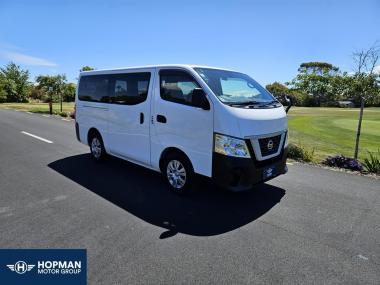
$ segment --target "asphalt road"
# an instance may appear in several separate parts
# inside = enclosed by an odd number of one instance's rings
[[[88,148],[76,141],[73,122],[10,110],[0,110],[0,248],[86,248],[88,253],[88,284],[262,284],[380,284],[380,180],[327,170],[305,165],[290,165],[288,174],[275,179],[253,191],[237,194],[220,191],[207,181],[199,181],[195,193],[188,197],[179,197],[168,192],[159,174],[117,159],[111,159],[100,165],[90,159]],[[27,135],[22,131],[47,139],[52,144]]]

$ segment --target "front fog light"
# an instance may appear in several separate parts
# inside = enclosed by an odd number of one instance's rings
[[[287,147],[289,142],[289,131],[287,131],[285,136],[285,140],[284,147]]]
[[[217,153],[223,154],[228,156],[239,157],[249,158],[250,156],[247,146],[244,140],[235,138],[229,136],[217,134],[215,134],[215,140],[214,151]]]

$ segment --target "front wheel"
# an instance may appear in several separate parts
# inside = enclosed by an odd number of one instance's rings
[[[170,189],[174,192],[180,194],[185,194],[190,190],[194,174],[192,166],[189,160],[184,155],[176,154],[170,154],[165,160],[163,170],[163,174],[166,181]]]
[[[92,157],[97,161],[101,161],[105,159],[106,153],[104,146],[103,141],[100,135],[96,133],[91,136],[89,141],[90,145],[90,149]]]

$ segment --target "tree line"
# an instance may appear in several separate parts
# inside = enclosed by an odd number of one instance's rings
[[[356,106],[363,104],[367,106],[380,106],[380,69],[378,63],[380,52],[380,47],[376,42],[370,49],[357,51],[353,55],[355,69],[353,73],[342,72],[339,68],[330,63],[324,62],[309,62],[301,63],[298,69],[298,72],[292,80],[284,84],[275,82],[266,86],[267,90],[280,100],[282,104],[286,104],[286,97],[292,97],[295,105],[302,106],[337,106],[339,101],[350,101]],[[30,75],[28,70],[24,70],[12,62],[0,69],[0,102],[27,102],[31,100],[36,100],[48,103],[51,99],[55,102],[59,101],[62,95],[63,101],[75,101],[76,84],[67,82],[65,74],[53,75],[40,75],[36,77],[34,85],[30,81]],[[80,71],[92,70],[93,68],[89,66],[84,66]]]
[[[359,106],[363,103],[367,106],[380,106],[380,67],[379,63],[380,47],[375,43],[371,48],[353,53],[354,69],[353,73],[342,72],[338,67],[326,62],[309,62],[301,63],[298,69],[298,74],[290,81],[284,84],[277,82],[267,85],[266,88],[283,103],[287,103],[285,96],[293,97],[295,105],[302,106],[337,106],[339,101],[351,101],[355,106]]]
[[[12,62],[11,62],[0,69],[0,103],[13,102],[25,103],[32,100],[36,101],[47,102],[51,100],[54,102],[58,102],[62,95],[62,100],[66,102],[71,102],[75,100],[76,84],[68,82],[65,74],[51,75],[38,75],[35,79],[35,83],[31,83],[29,70],[24,70],[19,66]],[[89,66],[84,66],[80,71],[94,70]]]

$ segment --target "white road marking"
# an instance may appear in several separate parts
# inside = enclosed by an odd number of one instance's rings
[[[368,260],[368,258],[360,254],[359,253],[358,257],[365,260]]]
[[[31,112],[27,111],[28,114],[34,114]]]
[[[32,134],[24,131],[22,131],[20,132],[26,135],[30,136],[45,142],[47,143],[51,143],[50,144],[54,142],[51,141],[38,136]]]
[[[42,116],[46,117],[50,117],[50,115],[47,115],[43,114]]]
[[[72,120],[63,118],[61,120],[66,121],[70,121]]]
[[[292,165],[294,164],[290,162],[286,162],[287,165]]]

